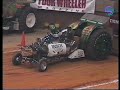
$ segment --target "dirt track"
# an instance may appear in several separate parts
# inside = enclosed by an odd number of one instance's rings
[[[102,83],[104,82],[108,82],[113,80],[118,79],[118,61],[116,57],[111,56],[108,60],[100,61],[94,61],[84,60],[73,62],[64,62],[50,66],[49,67],[47,71],[43,73],[39,72],[34,68],[27,67],[25,66],[21,66],[17,67],[12,65],[11,60],[11,56],[12,58],[13,54],[6,54],[5,57],[6,55],[8,56],[4,58],[4,63],[3,61],[4,67],[4,84],[3,82],[4,88],[41,88],[69,88],[80,87],[89,85]],[[109,88],[112,88],[112,85],[110,85]],[[117,88],[116,86],[115,88]]]
[[[113,81],[118,79],[118,57],[112,56],[111,56],[106,60],[100,61],[96,61],[84,59],[79,61],[73,62],[64,62],[49,66],[47,71],[42,73],[43,72],[38,72],[36,69],[29,66],[22,65],[17,67],[12,65],[11,61],[12,57],[15,53],[4,53],[3,56],[3,88],[8,89],[19,89],[17,88],[22,89],[24,88],[29,89],[48,88],[78,88],[87,86],[92,85],[96,85],[102,83]],[[118,89],[118,83],[112,83],[114,84],[102,85],[104,86],[93,87],[94,89],[96,88],[103,89],[107,88],[108,89]],[[17,48],[12,48],[16,46],[12,44],[14,43],[9,43],[9,45],[5,45],[4,52],[7,52],[15,49]],[[14,41],[15,44],[19,43]],[[7,43],[7,41],[3,41],[6,42],[3,44]],[[4,38],[8,38],[7,36]],[[6,40],[8,39],[3,39]]]

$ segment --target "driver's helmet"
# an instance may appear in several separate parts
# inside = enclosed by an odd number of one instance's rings
[[[55,25],[56,24],[50,24],[49,27],[51,31],[51,34],[55,37],[59,37],[59,33],[58,35],[59,31]]]

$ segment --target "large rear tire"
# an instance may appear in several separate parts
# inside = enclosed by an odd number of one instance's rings
[[[36,27],[36,23],[37,21],[35,12],[36,10],[28,6],[24,7],[26,8],[20,9],[18,10],[16,14],[16,18],[18,18],[19,25],[19,29],[26,32],[33,32],[34,30],[35,25]]]
[[[85,47],[85,52],[86,56],[90,59],[96,59],[94,60],[99,59],[99,60],[107,58],[111,53],[112,47],[112,42],[110,34],[103,30],[99,30],[101,29],[94,31],[91,35],[87,44],[86,49]]]

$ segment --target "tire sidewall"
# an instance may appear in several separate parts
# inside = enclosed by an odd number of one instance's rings
[[[85,51],[87,58],[95,60],[97,59],[98,60],[103,60],[107,58],[108,56],[109,54],[110,56],[111,50],[110,51],[110,52],[105,55],[101,56],[99,56],[98,57],[97,52],[94,46],[96,41],[98,40],[96,39],[102,38],[100,37],[104,34],[109,38],[110,38],[111,41],[110,42],[111,46],[110,46],[112,50],[112,42],[110,34],[108,33],[104,30],[99,29],[95,31],[94,31],[89,38],[89,42],[87,44]]]
[[[47,70],[48,65],[46,60],[41,60],[40,62],[39,60],[38,70],[41,72],[43,72]],[[42,66],[44,64],[42,63],[46,63],[46,68],[44,70]]]
[[[14,55],[12,59],[13,66],[14,65],[20,65],[22,60],[22,54],[20,53],[18,53]],[[18,61],[15,59],[19,58],[19,61]]]
[[[27,6],[21,9],[18,9],[16,14],[16,18],[18,18],[19,25],[19,29],[26,32],[33,32],[37,22],[36,16],[35,12],[36,14],[36,9],[29,7],[31,6]],[[33,27],[29,28],[26,24],[26,19],[28,15],[29,14],[31,13],[35,15],[35,23]]]

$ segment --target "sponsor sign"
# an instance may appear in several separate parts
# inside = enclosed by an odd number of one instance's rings
[[[53,10],[60,11],[72,12],[83,13],[94,13],[95,9],[95,0],[36,0],[36,2],[34,3],[29,4],[31,5],[31,7],[39,9]]]
[[[119,20],[111,19],[110,18],[110,23],[117,24],[119,24]]]
[[[105,12],[106,12],[108,16],[112,16],[113,15],[115,11],[113,7],[112,6],[109,6],[105,7]]]
[[[57,43],[53,44],[48,44],[48,56],[54,56],[64,54],[66,54],[66,45],[63,43]]]

